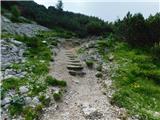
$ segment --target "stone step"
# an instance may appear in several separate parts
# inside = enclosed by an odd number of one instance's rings
[[[76,58],[78,57],[73,55],[72,56],[68,56],[66,57],[72,58]]]
[[[80,61],[75,59],[76,60],[70,60],[67,62],[74,63],[80,63]]]
[[[73,55],[73,53],[64,53],[67,55]]]
[[[74,71],[78,70],[82,70],[83,68],[83,66],[77,66],[69,65],[68,64],[67,69],[72,70],[76,70]]]
[[[79,71],[69,70],[69,74],[75,76],[77,75],[82,76],[86,74],[85,72],[81,71]]]
[[[64,52],[73,52],[71,50],[67,50]]]
[[[82,66],[82,64],[80,63],[66,63],[69,65],[78,66]]]
[[[73,53],[64,53],[67,55],[73,55]]]
[[[77,59],[78,61],[77,57],[67,57],[72,60],[73,60]]]

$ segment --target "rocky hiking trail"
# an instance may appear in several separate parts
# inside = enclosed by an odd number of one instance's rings
[[[104,95],[101,89],[101,85],[97,83],[97,79],[99,79],[95,77],[96,71],[93,69],[88,69],[85,65],[76,55],[75,48],[66,48],[62,47],[64,48],[60,48],[58,53],[55,57],[55,61],[52,63],[50,71],[50,75],[51,75],[58,79],[62,79],[67,81],[67,92],[63,94],[65,95],[63,97],[63,101],[53,105],[47,108],[47,110],[46,110],[41,118],[41,120],[88,120],[86,119],[93,120],[120,120],[119,115],[120,113],[110,104],[109,99],[106,95]]]

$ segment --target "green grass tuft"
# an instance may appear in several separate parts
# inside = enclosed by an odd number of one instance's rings
[[[95,61],[89,60],[88,61],[87,59],[86,64],[88,67],[89,68],[93,68],[94,62]]]
[[[49,85],[56,86],[60,86],[64,87],[68,85],[67,84],[66,81],[60,80],[58,80],[54,78],[51,76],[47,76],[46,79],[46,83]]]
[[[60,101],[61,99],[62,94],[60,92],[58,93],[54,93],[53,96],[55,101]]]

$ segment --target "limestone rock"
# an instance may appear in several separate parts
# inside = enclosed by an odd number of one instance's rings
[[[96,108],[92,107],[90,104],[86,103],[82,104],[81,107],[82,113],[83,113],[85,118],[87,119],[94,120],[101,119],[103,116],[103,114],[99,112]]]
[[[13,34],[24,35],[31,37],[36,35],[38,31],[48,31],[49,29],[45,27],[35,24],[21,23],[13,23],[6,18],[7,17],[1,16],[1,23],[2,27],[1,25],[1,30],[6,32],[7,33]]]
[[[35,96],[32,101],[33,104],[36,105],[40,104],[40,102],[37,96]]]
[[[26,97],[25,99],[25,103],[28,104],[30,104],[32,101],[31,97]]]
[[[10,103],[11,101],[11,97],[7,97],[3,99],[1,103],[2,105],[3,106]]]
[[[25,86],[21,86],[19,89],[20,93],[23,94],[28,92],[30,90]]]

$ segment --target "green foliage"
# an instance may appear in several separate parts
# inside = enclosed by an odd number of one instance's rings
[[[95,62],[91,60],[87,60],[86,63],[86,64],[89,68],[93,68],[94,63]]]
[[[22,41],[22,42],[26,43],[26,44],[28,47],[27,51],[25,51],[24,56],[28,58],[28,60],[25,64],[24,67],[28,73],[33,73],[38,75],[45,74],[48,72],[48,68],[50,60],[51,60],[52,53],[50,48],[41,41],[43,41],[41,37],[30,37],[32,38],[25,36],[15,36],[16,40]]]
[[[85,51],[85,49],[81,47],[81,49],[80,47],[77,51],[78,54],[83,54]]]
[[[18,89],[20,86],[25,84],[26,82],[26,80],[24,79],[17,78],[11,77],[13,78],[4,79],[2,83],[2,86],[4,90],[8,90],[13,89],[19,90]]]
[[[51,42],[51,45],[53,41],[55,44],[58,42],[56,38],[56,37],[69,38],[77,36],[72,32],[68,30],[66,30],[62,28],[56,28],[58,27],[54,28],[53,29],[52,31],[48,31],[44,32],[43,30],[43,32],[39,32],[38,36],[42,37],[43,38],[47,38],[45,37],[49,38],[48,42]]]
[[[130,44],[130,45],[135,46],[153,46],[153,44],[158,43],[160,42],[160,34],[159,28],[160,24],[159,24],[160,19],[160,15],[158,12],[155,16],[151,16],[147,19],[144,19],[143,15],[139,13],[139,14],[131,15],[129,11],[126,16],[123,20],[119,20],[116,22],[115,23],[114,29],[117,35]]]
[[[34,83],[32,85],[32,90],[30,96],[34,96],[40,93],[41,92],[45,91],[47,87],[46,85],[41,83],[42,84]]]
[[[10,106],[9,107],[9,111],[12,116],[14,115],[18,115],[21,114],[21,113],[23,109],[24,104],[25,104],[24,98],[19,96],[15,96],[11,99],[13,99]]]
[[[151,41],[153,41],[155,43],[159,44],[160,42],[160,28],[159,30],[160,24],[160,13],[155,14],[157,15],[151,16],[153,15],[149,16],[149,18],[145,21],[147,21],[147,25],[149,29],[149,33]]]
[[[61,99],[62,94],[60,93],[54,93],[53,96],[55,101],[60,101]]]
[[[11,7],[11,11],[12,15],[11,20],[14,22],[19,22],[20,11],[16,5],[15,5]]]
[[[51,100],[50,98],[46,98],[46,96],[45,95],[41,95],[39,98],[39,99],[42,103],[43,105],[48,106],[49,106],[49,104]]]
[[[8,109],[9,109],[9,111],[12,116],[16,115],[20,115],[23,109],[23,107],[21,106],[10,105]]]
[[[33,109],[35,108],[30,107],[26,107],[23,111],[25,119],[26,120],[31,120],[39,118],[38,117],[38,113]]]
[[[153,57],[156,61],[159,61],[160,59],[160,53],[159,55],[160,51],[160,44],[155,44],[151,49]]]
[[[40,75],[48,73],[48,63],[43,61],[40,61],[35,59],[31,59],[27,62],[26,62],[24,66],[27,72],[29,73],[33,73],[37,75]]]
[[[57,85],[60,86],[64,87],[68,85],[67,84],[66,81],[60,80],[58,80],[54,78],[51,76],[47,76],[46,78],[46,82],[48,85],[57,86]]]
[[[100,72],[98,72],[95,76],[98,78],[102,78],[103,76],[104,75]]]
[[[109,47],[109,51],[108,53],[104,53],[102,54],[107,63],[108,61],[107,57],[111,54],[113,54],[115,58],[114,59],[113,63],[110,67],[110,73],[109,73],[114,81],[114,86],[115,86],[117,90],[113,96],[112,101],[112,103],[118,105],[118,106],[127,108],[129,113],[133,115],[139,115],[140,119],[147,120],[156,120],[160,119],[159,117],[154,115],[155,112],[159,112],[160,110],[160,104],[159,100],[160,98],[159,93],[160,95],[160,89],[159,85],[160,76],[159,61],[156,61],[156,65],[154,62],[154,58],[152,57],[153,53],[152,51],[148,52],[148,49],[132,48],[127,44],[123,42],[121,42],[117,40],[113,41],[105,40],[105,42],[115,43],[114,44],[114,46]],[[107,46],[101,47],[103,48],[98,47],[99,51],[101,51]]]
[[[1,94],[2,92],[1,100],[5,97],[8,90],[15,89],[17,94],[19,94],[19,87],[25,85],[29,85],[29,89],[28,96],[34,97],[41,93],[45,93],[48,86],[45,81],[45,79],[44,79],[47,74],[49,70],[48,68],[49,64],[52,54],[51,49],[48,47],[51,45],[52,41],[49,40],[47,36],[43,37],[44,36],[39,36],[31,37],[15,35],[10,35],[8,36],[7,34],[2,36],[5,38],[7,37],[11,38],[15,38],[15,39],[24,43],[27,45],[27,49],[24,54],[25,58],[26,56],[26,60],[25,62],[20,64],[14,63],[9,67],[13,69],[18,70],[26,71],[27,73],[24,78],[9,78],[2,81]],[[48,106],[50,102],[50,98],[45,98],[45,99],[41,96],[40,95],[40,100],[42,103],[42,105],[39,105],[34,108],[25,106],[24,101],[25,100],[18,96],[15,96],[12,101],[10,106],[9,107],[9,111],[11,115],[12,116],[17,115],[21,115],[27,120],[39,119],[38,118],[38,117],[41,112],[43,105]],[[66,82],[62,81],[56,80],[54,85],[62,86],[66,86]],[[43,41],[45,37],[46,42],[43,42]],[[59,41],[55,40],[55,45],[57,41],[58,42]]]

